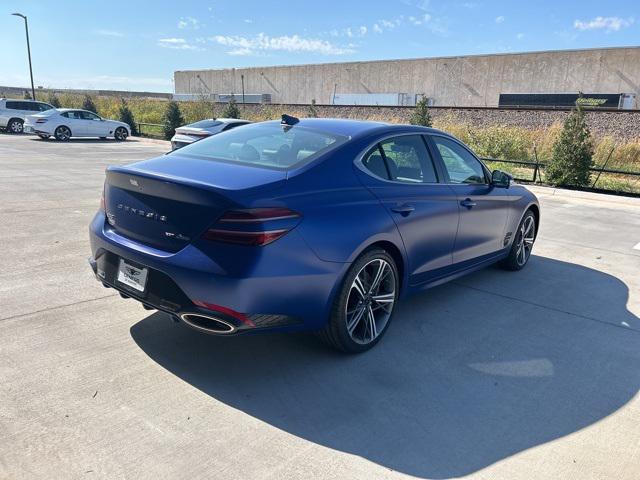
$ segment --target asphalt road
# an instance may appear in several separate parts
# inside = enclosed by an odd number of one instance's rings
[[[105,166],[150,157],[167,150],[162,144],[130,140],[126,142],[80,140],[66,144],[0,134],[0,453],[0,479],[105,478],[328,479],[433,478],[458,477],[520,479],[638,479],[640,463],[640,245],[640,203],[595,194],[579,198],[539,188],[543,211],[542,229],[529,266],[517,274],[490,268],[404,301],[385,339],[371,352],[357,356],[337,355],[305,334],[220,338],[203,335],[103,288],[93,277],[85,258],[89,255],[87,226],[98,205]]]

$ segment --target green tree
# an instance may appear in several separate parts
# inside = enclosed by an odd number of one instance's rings
[[[590,179],[590,169],[593,164],[594,147],[590,132],[585,120],[584,112],[578,101],[575,107],[566,119],[558,140],[553,145],[551,160],[545,169],[546,180],[550,183],[556,185],[579,186],[588,186]]]
[[[308,109],[308,117],[311,118],[318,118],[318,113],[316,105],[316,100],[314,99],[316,98],[312,99]]]
[[[228,104],[224,110],[222,114],[223,118],[233,118],[237,119],[240,118],[240,111],[237,105],[234,97],[231,97],[231,98]]]
[[[87,94],[84,97],[82,105],[82,109],[90,111],[96,114],[98,114],[97,108],[91,96]]]
[[[124,98],[122,98],[121,103],[118,110],[118,116],[120,121],[126,123],[130,126],[131,135],[138,136],[139,134],[136,121],[133,114]]]
[[[428,107],[428,99],[426,96],[422,96],[422,97],[417,103],[413,113],[410,118],[410,123],[414,125],[419,125],[427,127],[432,127],[432,119]]]
[[[164,115],[163,124],[163,131],[165,139],[169,140],[173,137],[175,133],[175,129],[183,125],[184,123],[184,119],[180,110],[178,103],[174,101],[170,101],[167,105]]]
[[[55,108],[60,108],[61,104],[59,99],[55,93],[56,92],[50,91],[48,95],[48,103],[52,105]]]

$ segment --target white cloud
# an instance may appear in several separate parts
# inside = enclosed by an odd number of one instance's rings
[[[195,18],[187,16],[188,17],[183,17],[179,20],[177,25],[179,29],[191,29],[196,30],[200,28],[200,22]]]
[[[184,38],[163,38],[158,40],[158,44],[160,47],[172,49],[183,50],[202,50],[202,48],[191,44],[187,42]]]
[[[372,28],[375,33],[381,33],[383,32],[382,28],[377,24],[379,23],[375,23]]]
[[[495,18],[495,23],[500,24],[504,22],[505,21],[505,17],[501,15]]]
[[[248,24],[252,24],[253,22],[253,20],[251,19],[247,19],[249,18],[243,20],[243,21]]]
[[[380,20],[379,24],[383,27],[387,29],[392,29],[396,27],[396,23],[397,22],[388,20],[382,19],[384,20]]]
[[[520,40],[524,38],[525,36],[525,34],[523,33],[518,33],[516,36],[517,39]]]
[[[120,38],[125,36],[125,34],[121,32],[113,30],[101,29],[97,29],[99,30],[94,30],[94,34],[102,36],[115,37],[116,37]]]
[[[345,48],[337,46],[325,40],[299,37],[298,35],[273,37],[261,33],[254,37],[228,36],[217,35],[208,39],[220,45],[234,48],[226,53],[233,55],[248,55],[267,51],[310,52],[325,55],[341,55],[355,52],[352,48]]]
[[[603,29],[607,32],[619,31],[623,28],[626,28],[630,26],[635,22],[634,18],[630,18],[626,19],[618,17],[605,17],[599,16],[587,21],[577,20],[574,21],[574,28],[582,31]]]
[[[411,24],[416,26],[421,25],[430,21],[432,16],[428,14],[424,14],[418,17],[413,16],[409,16],[408,19]]]
[[[360,26],[356,28],[349,27],[341,31],[334,30],[330,31],[330,35],[336,37],[341,35],[341,34],[349,38],[364,37],[367,33],[369,29],[365,26]]]

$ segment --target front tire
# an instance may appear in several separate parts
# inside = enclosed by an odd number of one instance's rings
[[[521,270],[528,263],[536,236],[537,231],[536,218],[535,214],[529,209],[525,214],[520,223],[516,232],[514,240],[508,256],[500,263],[504,269],[514,271]]]
[[[7,131],[13,134],[22,134],[24,131],[24,121],[18,118],[12,118],[7,124],[7,128],[6,126]]]
[[[68,141],[71,137],[71,131],[68,127],[64,126],[60,126],[55,129],[54,135],[55,139],[59,141]]]
[[[353,264],[346,275],[334,302],[328,323],[318,334],[323,341],[338,350],[349,353],[361,353],[373,347],[385,333],[390,323],[398,297],[399,287],[398,271],[394,259],[383,249],[372,249],[362,254]]]
[[[123,127],[119,127],[115,130],[114,135],[114,137],[116,141],[124,141],[127,139],[128,135],[128,131]]]

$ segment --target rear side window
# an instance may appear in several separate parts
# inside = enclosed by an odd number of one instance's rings
[[[54,107],[48,104],[44,103],[39,103],[37,104],[38,108],[37,107],[38,111],[43,112],[54,108]]]
[[[202,120],[185,126],[185,127],[200,128],[210,128],[216,126],[218,126],[222,124],[222,122],[216,120],[212,120],[211,119],[207,120]]]
[[[81,119],[81,117],[80,112],[76,111],[69,111],[61,114],[64,117],[72,119]]]
[[[242,128],[235,128],[193,143],[169,154],[192,156],[205,159],[218,160],[283,170],[298,166],[311,160],[346,141],[346,137],[309,129],[299,126],[284,128],[279,123],[265,123],[261,124],[250,124]]]
[[[383,141],[363,159],[363,165],[376,176],[394,181],[406,183],[437,183],[437,177],[433,163],[425,144],[420,135],[406,135],[392,138]]]

